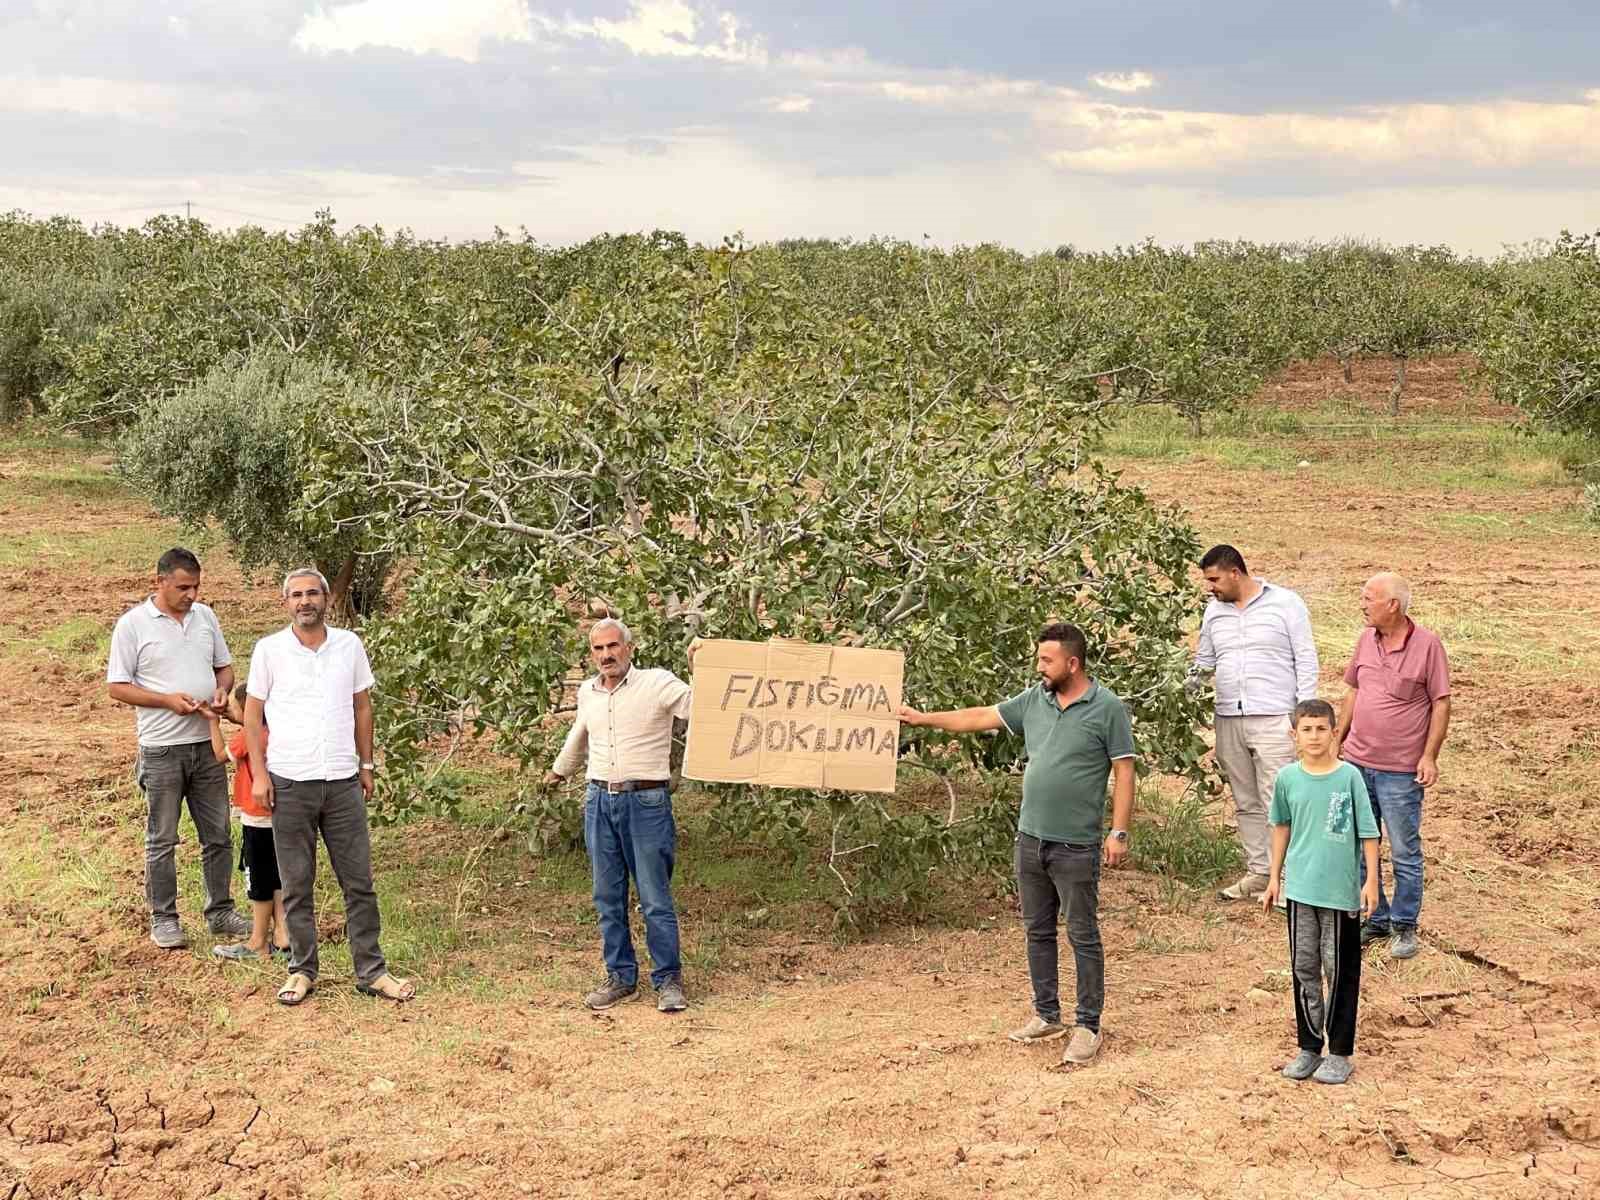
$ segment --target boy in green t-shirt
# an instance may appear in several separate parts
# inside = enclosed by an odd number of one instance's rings
[[[1287,1078],[1342,1085],[1351,1075],[1361,967],[1360,919],[1370,914],[1377,904],[1378,830],[1361,771],[1335,757],[1336,713],[1327,701],[1315,699],[1297,703],[1293,717],[1299,760],[1278,773],[1268,819],[1272,829],[1270,877],[1261,902],[1268,913],[1283,890],[1286,894],[1299,1054],[1281,1070]],[[1360,861],[1365,856],[1365,884],[1361,884]],[[1329,982],[1325,1001],[1322,976]],[[1329,1054],[1322,1056],[1325,1035]]]

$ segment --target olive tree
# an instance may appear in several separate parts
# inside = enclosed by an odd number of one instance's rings
[[[276,347],[259,350],[236,365],[216,367],[193,385],[146,406],[117,440],[119,470],[164,513],[193,528],[215,523],[244,567],[287,567],[312,561],[331,579],[333,610],[345,618],[377,611],[390,558],[362,553],[360,526],[331,531],[309,519],[301,496],[315,469],[309,453],[310,432],[329,405],[370,403],[370,394],[329,363],[291,356]]]

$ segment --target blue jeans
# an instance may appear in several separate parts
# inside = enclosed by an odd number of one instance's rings
[[[584,832],[593,875],[593,894],[601,935],[605,970],[629,987],[638,981],[638,964],[629,928],[628,909],[628,880],[632,876],[645,921],[647,946],[653,965],[651,981],[656,988],[681,972],[678,924],[670,884],[675,859],[676,833],[669,791],[665,788],[612,793],[603,784],[589,782],[584,811]]]
[[[1424,789],[1416,782],[1415,771],[1398,772],[1359,767],[1368,792],[1374,814],[1380,824],[1380,835],[1388,834],[1394,879],[1393,904],[1385,893],[1380,867],[1377,907],[1368,920],[1375,929],[1415,928],[1420,914],[1423,883],[1423,861],[1420,832]],[[1365,860],[1363,856],[1360,877],[1365,884]]]

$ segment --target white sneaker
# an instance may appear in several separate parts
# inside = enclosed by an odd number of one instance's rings
[[[1234,901],[1255,899],[1265,892],[1269,881],[1267,876],[1253,873],[1247,873],[1231,885],[1216,892],[1219,899]]]
[[[1071,1037],[1064,1052],[1062,1062],[1066,1064],[1084,1064],[1094,1058],[1102,1042],[1102,1035],[1079,1025],[1073,1029]]]
[[[1066,1026],[1059,1022],[1048,1022],[1036,1015],[1023,1026],[1009,1033],[1008,1038],[1014,1042],[1029,1043],[1055,1040],[1065,1035],[1068,1031]]]

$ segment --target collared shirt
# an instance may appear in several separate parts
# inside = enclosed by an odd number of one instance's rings
[[[1205,609],[1193,669],[1200,672],[1214,671],[1215,710],[1218,717],[1287,715],[1292,712],[1297,702],[1317,697],[1318,661],[1307,607],[1295,592],[1258,579],[1261,591],[1242,608],[1213,597]]]
[[[551,769],[559,775],[570,778],[587,746],[587,779],[613,784],[637,780],[665,780],[669,778],[673,718],[688,719],[690,708],[691,687],[667,669],[631,667],[616,688],[608,691],[599,686],[599,677],[588,678],[578,689],[576,719]]]
[[[1113,760],[1133,757],[1136,753],[1127,709],[1111,691],[1093,682],[1082,696],[1062,708],[1054,691],[1040,683],[998,705],[1000,719],[1010,733],[1023,736],[1027,753],[1018,831],[1051,842],[1093,843],[1100,840],[1107,800],[1107,782]]]
[[[157,608],[152,597],[125,613],[116,623],[111,639],[107,683],[128,683],[160,693],[181,693],[208,704],[216,691],[216,671],[232,663],[231,656],[213,609],[196,601],[181,622]],[[142,746],[168,746],[210,741],[209,721],[201,714],[180,715],[162,707],[136,707],[137,737]]]
[[[374,679],[361,638],[347,630],[327,626],[325,641],[314,650],[302,645],[291,626],[259,640],[253,652],[247,686],[248,695],[262,701],[270,737],[266,750],[268,772],[293,781],[346,780],[357,773],[359,761],[355,739],[354,696],[373,687]]]
[[[1407,632],[1400,648],[1386,650],[1376,628],[1363,629],[1344,677],[1347,684],[1357,689],[1351,726],[1341,751],[1345,760],[1377,771],[1415,772],[1426,746],[1433,704],[1451,692],[1447,655],[1438,636],[1407,619]]]

